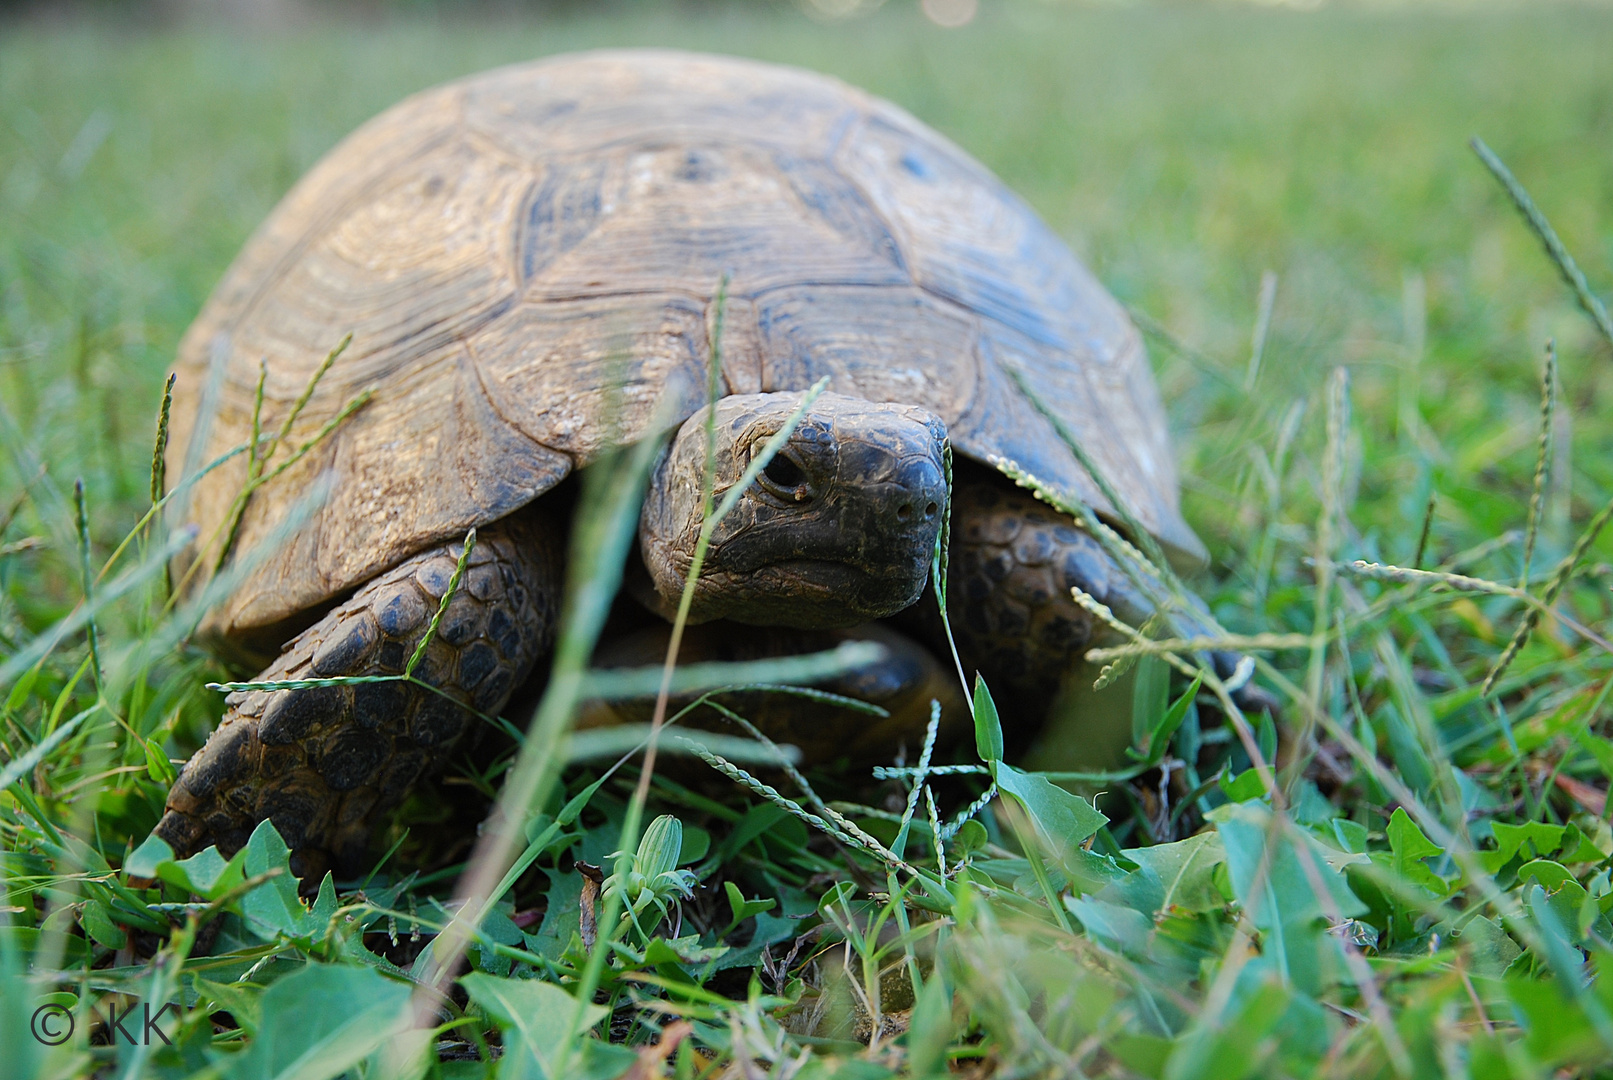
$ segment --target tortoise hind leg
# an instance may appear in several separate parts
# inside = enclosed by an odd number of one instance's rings
[[[361,869],[374,823],[398,805],[418,778],[444,762],[479,713],[496,714],[552,641],[558,606],[563,541],[557,530],[539,521],[512,518],[481,530],[463,578],[413,676],[421,684],[399,681],[230,694],[223,722],[185,766],[169,794],[165,814],[154,831],[183,856],[215,843],[226,855],[242,846],[260,821],[270,819],[297,857],[294,867],[305,877],[330,860],[344,875]],[[422,639],[448,585],[461,547],[453,543],[422,552],[373,580],[292,641],[256,681],[401,674]]]

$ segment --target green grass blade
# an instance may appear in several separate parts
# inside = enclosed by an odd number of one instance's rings
[[[1476,135],[1470,141],[1470,146],[1503,187],[1531,230],[1535,233],[1565,282],[1573,292],[1582,310],[1589,316],[1604,338],[1613,346],[1613,321],[1603,303],[1591,290],[1583,273],[1544,215],[1527,191],[1495,153]]]

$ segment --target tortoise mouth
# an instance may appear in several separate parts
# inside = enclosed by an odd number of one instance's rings
[[[927,582],[928,564],[910,567],[895,565],[872,568],[851,558],[807,557],[782,559],[764,564],[744,574],[730,577],[719,586],[724,617],[743,623],[808,628],[843,628],[892,615],[917,601]]]
[[[921,535],[887,542],[884,549],[873,553],[867,545],[850,546],[793,544],[794,550],[779,551],[769,536],[743,536],[710,553],[708,563],[713,569],[736,575],[747,575],[788,568],[806,576],[815,570],[848,570],[858,576],[877,580],[926,574],[935,538]]]
[[[812,557],[788,559],[766,564],[752,572],[773,571],[803,582],[820,582],[825,589],[834,589],[839,583],[836,579],[846,576],[860,584],[888,586],[894,590],[905,590],[912,580],[921,580],[925,575],[904,573],[905,567],[893,566],[876,570],[851,558]]]

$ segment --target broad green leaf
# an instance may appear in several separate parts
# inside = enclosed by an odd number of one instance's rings
[[[854,902],[858,891],[857,886],[851,881],[838,881],[825,892],[818,902],[818,913],[824,920],[832,922],[835,914],[843,914],[845,906]]]
[[[1291,828],[1277,830],[1275,847],[1266,871],[1260,869],[1271,824],[1271,811],[1262,804],[1244,804],[1220,806],[1209,813],[1223,842],[1226,863],[1235,895],[1255,925],[1265,927],[1276,923],[1329,917],[1331,909],[1343,918],[1364,914],[1368,910],[1350,890],[1342,875],[1327,861],[1331,852],[1307,833]],[[1327,899],[1317,896],[1313,881],[1327,889]],[[1257,884],[1263,884],[1259,893],[1253,892]]]
[[[480,923],[479,929],[481,936],[499,945],[523,947],[526,942],[523,933],[501,909],[495,907],[487,910]],[[479,942],[471,948],[478,954],[478,965],[481,969],[499,975],[509,974],[512,966],[512,959]]]
[[[80,913],[80,922],[85,932],[98,943],[109,948],[118,949],[127,944],[127,932],[112,920],[105,904],[98,900],[93,899],[85,902]]]
[[[1537,884],[1530,884],[1522,890],[1525,905],[1541,937],[1539,948],[1543,958],[1561,982],[1568,986],[1578,986],[1585,963],[1584,957],[1575,946],[1572,937],[1577,921],[1564,918],[1544,888]]]
[[[244,881],[245,848],[227,861],[212,845],[188,858],[176,861],[170,845],[152,834],[125,860],[124,869],[130,876],[159,879],[209,900],[216,899]]]
[[[1236,1013],[1215,1025],[1196,1024],[1179,1039],[1165,1067],[1164,1076],[1169,1080],[1239,1080],[1257,1071],[1273,1049],[1266,1038],[1282,1017],[1290,1000],[1290,991],[1272,977],[1246,998]]]
[[[1577,945],[1584,934],[1581,928],[1581,912],[1587,905],[1588,893],[1571,872],[1557,862],[1542,859],[1532,861],[1519,868],[1517,880],[1527,894],[1532,880],[1544,889],[1546,902],[1561,925],[1567,937]],[[1595,913],[1591,915],[1590,921],[1595,922]]]
[[[173,766],[159,743],[154,739],[146,739],[143,745],[147,766],[147,774],[153,782],[166,786],[171,785],[177,776]]]
[[[1320,790],[1312,780],[1303,776],[1296,779],[1288,789],[1289,813],[1294,822],[1313,828],[1330,825],[1336,818],[1339,810]]]
[[[1545,857],[1556,851],[1561,844],[1566,827],[1531,821],[1518,826],[1497,821],[1492,823],[1493,834],[1497,843],[1497,850],[1481,853],[1481,860],[1491,873],[1499,872],[1516,855]],[[1525,850],[1525,844],[1531,845],[1532,850]]]
[[[1520,885],[1526,887],[1531,878],[1535,880],[1549,893],[1553,893],[1567,885],[1572,885],[1579,895],[1583,896],[1585,891],[1571,872],[1559,863],[1543,859],[1538,859],[1530,862],[1519,868],[1517,878]]]
[[[1074,881],[1080,893],[1093,894],[1095,899],[1129,908],[1152,916],[1161,911],[1165,902],[1165,885],[1151,866],[1141,864],[1130,870],[1123,869],[1114,858],[1084,850],[1083,854],[1093,859],[1107,859],[1113,866],[1119,878],[1096,888],[1087,884],[1077,877]]]
[[[244,1053],[217,1057],[224,1075],[232,1080],[329,1080],[344,1073],[366,1059],[394,1035],[410,992],[408,985],[387,979],[370,967],[309,963],[301,971],[273,983],[261,996],[261,1018],[257,1032]]]
[[[1068,885],[1078,893],[1104,893],[1106,899],[1115,899],[1118,894],[1122,903],[1133,903],[1137,891],[1151,896],[1151,903],[1156,905],[1164,889],[1155,881],[1139,890],[1127,889],[1128,884],[1139,874],[1122,868],[1112,857],[1077,846],[1060,854],[1058,867],[1048,869],[1051,884],[1058,890]],[[1041,898],[1040,886],[1029,861],[1022,859],[990,860],[983,867],[992,878],[1004,880],[1023,896]],[[1115,895],[1107,890],[1118,890]]]
[[[771,898],[766,899],[746,900],[740,888],[733,881],[727,881],[723,884],[732,915],[731,921],[719,937],[724,937],[747,918],[772,909],[778,902]]]
[[[802,933],[802,923],[798,920],[764,911],[755,915],[755,925],[750,939],[744,947],[728,951],[716,961],[713,970],[726,970],[737,967],[753,967],[759,963],[763,949],[791,939]]]
[[[582,1036],[609,1013],[605,1007],[590,1003],[583,1004],[579,1013],[577,1000],[558,986],[535,979],[500,978],[482,973],[472,973],[459,979],[473,1000],[491,1017],[504,1034],[506,1051],[500,1077],[521,1076],[558,1080],[553,1070],[560,1048],[570,1036],[571,1065],[566,1074],[567,1078],[579,1075]]]
[[[174,863],[175,855],[170,845],[153,833],[125,859],[123,868],[129,876],[154,879],[158,877],[158,867],[165,863]]]
[[[1262,951],[1295,986],[1306,993],[1317,993],[1343,971],[1338,939],[1324,929],[1336,919],[1365,914],[1368,909],[1349,888],[1342,874],[1328,862],[1328,856],[1339,854],[1296,827],[1273,820],[1271,810],[1259,802],[1219,806],[1209,813],[1224,843],[1229,884],[1249,920],[1263,932]]]
[[[963,822],[952,840],[953,850],[957,856],[964,857],[984,848],[989,839],[988,830],[978,821],[972,818]]]
[[[547,907],[537,933],[525,933],[526,948],[551,959],[559,959],[570,941],[578,934],[580,926],[580,899],[582,888],[582,876],[575,870],[563,874],[556,871],[545,871],[550,883],[546,893]]]
[[[1214,883],[1214,868],[1225,861],[1225,852],[1220,835],[1213,831],[1200,833],[1185,840],[1143,848],[1126,849],[1123,853],[1128,859],[1152,870],[1164,888],[1161,909],[1177,908],[1194,912],[1217,910],[1223,906],[1224,900]]]
[[[982,676],[977,673],[974,691],[973,714],[977,753],[982,761],[989,763],[1002,760],[1004,752],[1004,741],[999,714]]]
[[[680,964],[703,965],[726,955],[731,949],[728,945],[700,946],[698,935],[690,935],[674,939],[654,937],[645,948],[644,963],[653,966],[667,963]]]
[[[1391,868],[1397,876],[1429,890],[1436,895],[1444,895],[1448,890],[1447,883],[1421,861],[1425,858],[1444,855],[1443,849],[1429,840],[1402,807],[1397,807],[1385,829],[1392,853]]]
[[[262,988],[255,983],[231,982],[213,982],[200,975],[191,975],[192,986],[201,999],[210,1003],[214,1008],[208,1011],[227,1011],[248,1036],[254,1035],[259,1027],[262,1014]]]
[[[480,926],[481,933],[489,939],[502,945],[522,946],[524,938],[522,932],[502,909],[492,908],[484,917]]]
[[[1499,978],[1520,954],[1520,948],[1496,922],[1482,915],[1478,915],[1465,922],[1457,935],[1457,942],[1466,949],[1469,965],[1475,975]]]
[[[1355,854],[1363,854],[1367,852],[1369,831],[1366,826],[1360,823],[1342,818],[1334,818],[1328,823],[1334,837],[1343,851]]]
[[[908,1075],[919,1080],[934,1075],[947,1076],[947,1050],[953,1039],[953,996],[944,979],[938,973],[926,980],[910,1015],[910,1021],[906,1037]]]
[[[1600,862],[1607,857],[1607,853],[1598,848],[1589,835],[1580,832],[1576,826],[1571,824],[1565,832],[1564,838],[1557,858],[1564,863]]]
[[[1131,958],[1140,960],[1146,958],[1153,924],[1148,915],[1132,908],[1109,903],[1086,896],[1065,896],[1064,901],[1065,908],[1078,919],[1088,936]]]
[[[244,852],[239,852],[226,862],[215,846],[210,846],[190,858],[171,863],[158,871],[162,878],[209,900],[215,900],[240,884],[244,879]]]
[[[993,762],[993,773],[1000,790],[1013,797],[1026,812],[1054,856],[1063,860],[1107,823],[1108,819],[1089,802],[1057,786],[1039,774],[1023,772],[998,760]]]
[[[323,878],[305,925],[305,932],[318,932],[323,931],[337,910],[337,900],[332,872],[328,871]]]
[[[1072,886],[1083,893],[1100,893],[1111,888],[1124,888],[1128,879],[1137,875],[1122,869],[1114,859],[1086,848],[1070,848],[1061,859],[1061,867]],[[1147,892],[1154,897],[1150,903],[1157,903],[1159,895],[1163,895],[1163,888],[1156,886]]]
[[[1241,803],[1262,797],[1267,792],[1264,783],[1256,770],[1251,768],[1229,780],[1224,773],[1217,784],[1230,803]]]
[[[639,1060],[637,1052],[633,1047],[605,1042],[592,1036],[581,1040],[567,1067],[565,1080],[620,1080]],[[499,1080],[512,1080],[532,1074],[501,1064]],[[521,1051],[521,1036],[517,1035],[506,1052],[518,1062],[522,1060]]]
[[[289,867],[289,850],[271,822],[266,819],[257,826],[244,849],[244,871],[248,878],[276,871],[276,875],[244,894],[240,905],[243,916],[262,933],[266,932],[270,937],[276,932],[295,937],[307,933],[309,915],[298,894],[298,882]]]
[[[1126,753],[1134,759],[1154,766],[1162,761],[1169,747],[1170,740],[1185,719],[1202,683],[1202,677],[1195,679],[1185,692],[1165,710],[1144,737],[1140,753],[1128,746]]]
[[[1402,860],[1411,860],[1442,855],[1445,851],[1426,837],[1426,836],[1402,807],[1396,807],[1386,828],[1386,835],[1393,852]]]

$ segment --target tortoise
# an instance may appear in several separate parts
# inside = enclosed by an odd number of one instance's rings
[[[354,344],[319,383],[288,441],[305,439],[366,387],[373,397],[247,503],[230,553],[233,581],[202,627],[213,643],[262,666],[262,681],[401,672],[446,591],[466,530],[480,530],[467,572],[415,674],[434,690],[398,681],[230,694],[224,719],[174,782],[156,833],[183,855],[211,843],[230,853],[267,817],[306,866],[358,867],[376,823],[530,677],[555,637],[569,511],[564,481],[612,444],[658,437],[657,414],[677,425],[651,476],[626,603],[648,619],[622,635],[626,652],[666,639],[664,618],[677,603],[698,528],[707,407],[715,409],[719,496],[822,377],[829,385],[713,538],[692,606],[693,648],[705,655],[756,655],[852,635],[886,641],[891,660],[856,677],[910,727],[954,681],[932,618],[915,617],[947,499],[946,444],[959,453],[952,507],[951,617],[963,663],[1018,703],[1015,725],[1031,725],[1094,635],[1071,585],[1129,613],[1150,608],[1093,538],[985,464],[1008,459],[1112,521],[1124,520],[1025,393],[1054,409],[1140,524],[1176,559],[1201,562],[1206,550],[1182,517],[1165,419],[1141,339],[1122,308],[1027,206],[963,151],[895,106],[822,75],[753,61],[669,51],[588,52],[503,68],[416,94],[357,129],[299,181],[244,247],[178,346],[169,475],[190,475],[255,431],[275,432],[334,341],[351,332]],[[204,541],[223,532],[249,467],[243,455],[199,477],[179,512]],[[892,754],[901,731],[833,714],[817,724],[815,756]],[[706,405],[708,356],[720,355],[721,400]],[[326,501],[299,517],[302,494],[323,485]],[[719,342],[716,294],[728,277]]]

